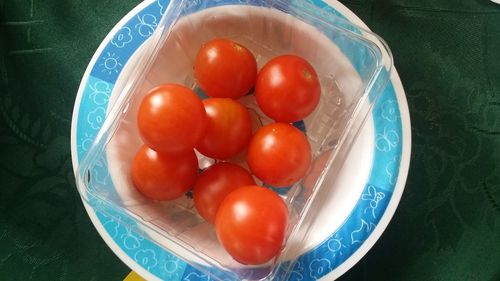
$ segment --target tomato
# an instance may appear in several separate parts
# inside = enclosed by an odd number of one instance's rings
[[[301,131],[289,124],[285,123],[271,123],[259,129],[250,142],[247,155],[247,161],[252,173],[265,183],[275,187],[287,187],[303,178],[309,168],[311,160],[311,150],[310,145],[306,137]]]
[[[215,97],[238,98],[248,93],[254,85],[257,77],[257,64],[254,56],[247,48],[237,43],[227,39],[215,39],[203,44],[196,57],[194,67],[195,76],[201,89],[210,97]]]
[[[143,145],[137,153],[132,164],[132,179],[134,184],[138,191],[148,198],[162,201],[175,199],[180,197],[188,191],[196,181],[198,170],[198,161],[196,156],[194,150],[187,151],[182,153],[173,154],[161,152],[157,152],[144,145]]]
[[[226,196],[237,188],[248,185],[255,185],[255,182],[249,172],[237,165],[229,163],[217,163],[206,170],[200,175],[194,186],[193,197],[195,206],[201,216],[210,223],[215,223],[215,216],[220,204]]]
[[[219,240],[228,253],[237,261],[244,264],[254,265],[265,263],[278,255],[282,247],[288,222],[288,212],[287,207],[283,200],[274,192],[266,188],[253,185],[238,188],[227,196],[223,201],[218,210],[215,223],[217,236]]]
[[[236,155],[247,147],[252,135],[252,122],[251,117],[246,108],[236,101],[226,98],[209,98],[202,101],[207,115],[206,131],[204,137],[200,140],[196,146],[197,150],[206,156],[219,159],[226,159]]]
[[[312,65],[302,58],[294,55],[284,55],[274,58],[266,63],[259,73],[255,88],[255,94],[258,105],[266,115],[278,122],[285,122],[289,123],[301,120],[313,112],[319,102],[321,90],[319,79],[317,74]]]
[[[180,85],[172,84],[165,84],[153,89],[146,94],[139,106],[137,120],[139,130],[144,142],[154,150],[172,153],[178,153],[192,150],[203,134],[205,130],[206,116],[205,110],[200,98],[190,89]]]

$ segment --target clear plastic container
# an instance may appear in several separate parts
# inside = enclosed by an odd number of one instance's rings
[[[392,58],[389,50],[379,37],[333,14],[318,9],[302,0],[251,0],[244,4],[236,0],[208,1],[172,0],[152,37],[137,51],[120,76],[111,97],[110,106],[101,130],[78,168],[77,185],[82,197],[91,205],[98,201],[112,211],[107,215],[126,214],[133,218],[133,225],[128,228],[140,232],[165,249],[218,280],[285,280],[296,258],[301,253],[301,246],[311,233],[311,225],[328,196],[324,196],[332,183],[373,104],[388,80],[392,65]],[[308,118],[294,124],[305,131],[313,149],[313,168],[306,178],[288,189],[280,189],[281,195],[288,205],[290,216],[286,242],[280,255],[267,264],[256,266],[239,264],[227,254],[217,240],[213,226],[203,220],[197,213],[189,196],[170,202],[156,202],[143,198],[131,184],[130,168],[133,157],[142,143],[136,124],[137,107],[142,97],[150,88],[165,83],[183,84],[199,92],[192,70],[195,55],[202,43],[216,37],[229,38],[242,44],[253,52],[260,67],[272,57],[283,54],[296,54],[305,58],[314,66],[320,77],[322,92],[319,106]],[[258,108],[252,95],[240,100],[251,112],[258,126],[271,122]],[[209,166],[215,161],[199,156],[201,170]],[[109,176],[109,180],[101,180],[104,175]],[[124,224],[131,224],[125,220],[119,220]]]

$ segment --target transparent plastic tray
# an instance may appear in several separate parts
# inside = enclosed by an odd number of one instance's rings
[[[301,246],[311,233],[311,225],[328,196],[321,196],[327,193],[373,104],[388,80],[392,65],[392,57],[388,48],[378,36],[336,16],[300,0],[250,0],[247,4],[234,0],[210,1],[171,0],[154,34],[134,55],[118,79],[103,126],[77,170],[77,186],[82,196],[91,206],[97,200],[111,209],[110,217],[123,212],[132,217],[137,225],[128,229],[140,232],[159,245],[217,280],[285,280],[296,258],[301,252]],[[296,54],[305,58],[314,66],[320,78],[322,92],[319,106],[310,116],[294,125],[305,131],[313,151],[312,171],[300,182],[288,189],[279,189],[280,194],[288,205],[290,216],[286,242],[280,255],[266,264],[255,266],[239,264],[227,254],[217,240],[213,226],[203,220],[197,213],[189,195],[171,202],[155,202],[142,197],[132,185],[130,173],[132,159],[142,143],[136,124],[137,108],[143,95],[152,88],[163,83],[179,83],[192,88],[203,97],[195,81],[192,67],[196,53],[202,44],[211,38],[230,38],[249,48],[256,57],[259,68],[271,58],[283,54]],[[253,95],[239,99],[249,110],[258,126],[272,122],[258,109]],[[215,161],[199,155],[200,170],[210,166]],[[110,181],[97,180],[101,174],[110,174]]]

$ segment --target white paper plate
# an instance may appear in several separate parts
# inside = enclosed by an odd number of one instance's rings
[[[399,77],[394,69],[391,75],[391,80],[374,107],[373,113],[366,122],[335,184],[337,193],[328,204],[335,207],[335,216],[326,211],[318,217],[314,226],[315,234],[309,237],[291,275],[289,280],[332,280],[339,277],[363,257],[384,231],[396,209],[405,185],[410,158],[411,135],[409,114],[406,99]],[[73,166],[75,170],[101,126],[118,77],[124,66],[155,29],[165,8],[165,0],[143,2],[122,19],[108,35],[95,53],[82,80],[74,107],[71,141]],[[95,209],[84,203],[88,213],[97,230],[116,255],[136,272],[149,280],[210,280],[208,277],[131,229],[120,224],[116,218],[108,217],[100,208]],[[328,4],[314,0],[313,4],[342,16],[359,26],[365,27],[364,23],[340,3],[327,0]],[[102,173],[100,180],[105,182],[111,180],[108,173]],[[120,220],[130,219],[118,215]]]

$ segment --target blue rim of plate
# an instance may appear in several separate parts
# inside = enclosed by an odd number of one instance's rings
[[[289,280],[306,281],[320,279],[338,267],[354,254],[365,242],[376,227],[385,212],[393,194],[400,168],[403,141],[401,115],[394,87],[391,81],[386,87],[373,108],[373,116],[375,132],[375,144],[373,164],[370,176],[359,199],[351,213],[343,224],[323,242],[299,257],[292,270]],[[76,156],[78,161],[82,159],[103,123],[111,94],[115,83],[124,66],[134,53],[153,33],[169,1],[165,0],[156,0],[150,2],[119,29],[105,45],[95,61],[87,80],[82,82],[83,90],[76,122]],[[121,214],[108,215],[114,211],[97,208],[93,211],[107,233],[121,250],[139,266],[159,279],[177,281],[212,280],[207,275],[188,264],[133,230],[135,222]],[[325,9],[341,17],[347,18],[329,5],[319,0],[308,0],[319,8]],[[107,171],[103,171],[101,181],[110,181]],[[195,6],[200,0],[192,0]],[[247,4],[249,0],[238,0]],[[119,221],[128,221],[124,225]]]

